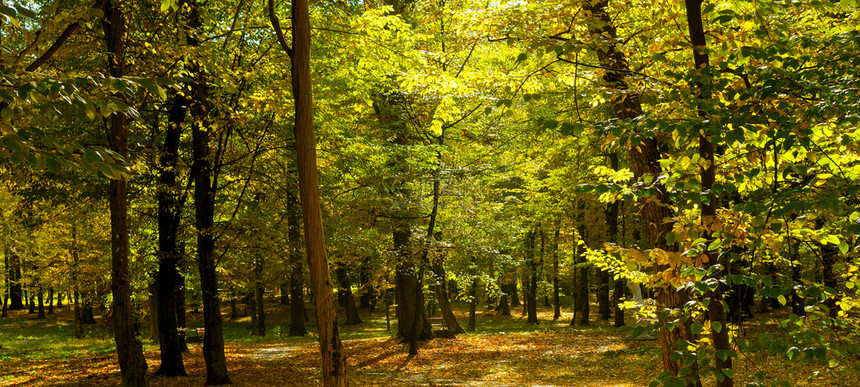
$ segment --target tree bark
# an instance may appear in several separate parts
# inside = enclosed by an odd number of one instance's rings
[[[338,293],[343,295],[347,317],[345,324],[348,325],[353,325],[363,323],[358,313],[355,303],[355,299],[352,291],[347,270],[345,267],[341,266],[335,270],[339,287]]]
[[[538,266],[535,255],[535,248],[537,231],[533,229],[526,234],[526,243],[525,247],[527,264],[529,269],[528,278],[528,288],[526,306],[527,304],[527,320],[529,324],[539,324],[536,308],[537,306],[537,288]]]
[[[178,236],[181,210],[177,198],[177,184],[176,173],[182,126],[189,102],[186,98],[176,93],[168,118],[167,128],[159,162],[159,184],[157,188],[158,207],[157,211],[159,259],[159,267],[156,275],[157,319],[161,363],[156,374],[171,377],[186,376],[182,354],[185,347],[183,338],[180,334],[177,311],[177,296],[183,291],[180,287]]]
[[[46,319],[45,309],[44,304],[44,299],[43,290],[41,284],[39,284],[41,283],[37,284],[37,290],[38,310],[37,319]]]
[[[143,354],[141,342],[138,340],[134,329],[129,267],[129,240],[127,218],[127,181],[122,177],[110,182],[109,195],[111,242],[111,289],[113,297],[112,309],[114,334],[123,386],[148,386],[147,372],[147,364]],[[103,25],[108,54],[108,66],[111,76],[120,78],[126,75],[125,51],[126,25],[122,10],[112,1],[105,2]],[[115,112],[110,119],[109,142],[112,150],[127,160],[128,124],[124,112]]]
[[[212,170],[209,144],[210,138],[210,130],[207,117],[209,90],[205,70],[196,58],[188,67],[192,78],[191,85],[191,102],[193,162],[192,171],[194,182],[195,222],[197,234],[197,256],[202,295],[205,334],[203,338],[203,353],[206,366],[206,385],[222,385],[230,383],[226,362],[217,278],[215,255],[214,230],[215,194],[216,188],[211,179]],[[186,37],[190,47],[200,47],[199,35],[202,24],[199,6],[196,0],[187,0]]]
[[[346,359],[339,333],[330,275],[326,255],[317,172],[316,141],[313,120],[313,104],[310,61],[310,18],[307,0],[294,0],[292,4],[293,31],[292,62],[292,82],[295,105],[295,131],[300,199],[305,229],[305,239],[311,277],[311,283],[316,305],[316,315],[322,365],[323,386],[347,386]],[[273,1],[269,0],[271,11]],[[274,19],[274,12],[270,16]]]
[[[732,357],[733,351],[729,341],[727,314],[725,310],[721,285],[710,291],[705,294],[710,299],[708,305],[708,316],[711,322],[711,337],[716,355],[714,359],[716,386],[723,387],[733,387]],[[714,146],[706,133],[706,128],[699,128],[699,156],[705,163],[700,169],[702,192],[706,193],[706,201],[701,202],[701,225],[706,239],[712,239],[712,231],[717,223],[716,212],[718,199],[712,191],[715,180],[715,161]],[[709,61],[701,11],[702,0],[685,0],[689,33],[692,44],[695,68],[701,78],[709,78],[708,73]],[[718,255],[716,251],[706,251],[707,261],[704,266],[709,267],[718,264]],[[710,93],[702,82],[696,82],[695,86],[699,89],[699,98],[703,101],[710,98]],[[709,119],[700,102],[698,106],[698,116],[704,120]],[[714,279],[718,279],[719,274],[715,274]]]
[[[255,261],[254,280],[254,290],[253,294],[254,298],[254,307],[256,318],[256,322],[255,326],[256,330],[255,334],[262,337],[266,335],[265,315],[264,298],[264,288],[262,279],[264,267],[264,261],[262,257],[257,257]]]
[[[552,279],[553,285],[553,302],[554,312],[553,319],[554,321],[558,320],[561,316],[560,293],[559,263],[558,250],[558,243],[560,236],[560,229],[557,223],[554,232],[552,247],[553,261],[553,275]]]
[[[616,29],[606,10],[608,1],[600,0],[588,3],[584,8],[596,19],[590,26],[590,32],[595,41],[594,49],[597,54],[600,65],[611,70],[605,78],[613,89],[620,91],[613,96],[612,103],[616,117],[620,120],[631,120],[643,114],[638,92],[628,90],[626,78],[630,70],[624,54],[617,49],[618,39]],[[637,180],[647,176],[651,179],[650,187],[653,192],[650,198],[640,200],[641,209],[640,213],[647,232],[650,247],[668,250],[664,235],[673,227],[666,219],[670,219],[673,214],[668,205],[669,199],[661,183],[655,179],[663,174],[659,164],[660,154],[657,139],[653,137],[638,138],[638,146],[631,142],[629,150],[634,175]],[[675,343],[688,336],[683,326],[670,331],[664,327],[660,331],[663,366],[664,370],[677,375],[682,362],[671,360],[670,356],[674,349]],[[659,307],[665,309],[673,309],[681,307],[684,301],[676,294],[675,289],[657,288],[655,294]],[[660,313],[662,322],[665,323],[664,313]]]
[[[9,284],[10,303],[8,309],[11,310],[24,310],[23,295],[23,290],[21,282],[22,273],[20,259],[16,252],[7,247],[6,254],[8,258],[7,273]]]

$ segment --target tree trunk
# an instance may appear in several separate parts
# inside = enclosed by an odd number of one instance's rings
[[[527,264],[529,269],[528,276],[528,284],[527,299],[526,303],[527,307],[527,319],[529,324],[539,324],[536,308],[537,306],[537,288],[538,266],[535,254],[535,247],[537,231],[533,229],[526,234],[526,243],[525,247]]]
[[[185,348],[184,335],[180,335],[177,308],[177,296],[185,291],[179,286],[180,278],[179,270],[180,254],[178,246],[178,237],[181,209],[177,199],[178,189],[176,173],[181,133],[181,125],[184,120],[189,100],[178,93],[174,98],[168,118],[167,128],[159,162],[159,182],[157,189],[158,209],[157,209],[159,261],[159,267],[155,277],[158,333],[161,363],[156,374],[171,377],[186,376],[182,354]]]
[[[553,320],[556,321],[561,317],[560,294],[559,262],[558,251],[558,243],[560,235],[560,229],[557,223],[554,232],[552,247],[553,265],[552,281],[553,285],[553,307],[554,309]]]
[[[262,258],[258,257],[256,260],[254,288],[253,297],[254,295],[254,307],[256,318],[256,329],[255,334],[262,337],[266,335],[265,315],[264,298],[264,288],[262,278],[264,267],[264,262]]]
[[[510,308],[509,303],[509,295],[511,287],[509,284],[505,284],[501,277],[498,282],[499,282],[502,293],[500,298],[499,305],[496,310],[499,316],[511,316]]]
[[[715,352],[714,365],[715,369],[716,385],[720,387],[733,387],[732,356],[733,350],[729,341],[727,315],[723,305],[722,285],[705,293],[709,299],[708,308],[708,316],[711,322],[711,337]],[[706,132],[706,128],[700,128],[699,133],[699,155],[704,164],[700,169],[702,192],[706,193],[706,202],[701,202],[701,224],[704,230],[704,237],[710,240],[716,222],[717,197],[712,191],[715,180],[715,149]],[[702,75],[701,79],[710,79],[707,74],[709,63],[706,38],[704,31],[701,10],[702,0],[685,0],[689,33],[693,49],[695,68]],[[717,251],[706,251],[707,261],[705,264],[706,268],[719,264]],[[710,98],[710,94],[702,82],[695,83],[700,92],[699,97],[702,101]],[[708,116],[699,104],[697,113],[702,120],[707,120]]]
[[[372,280],[371,269],[370,265],[371,265],[370,257],[365,257],[361,266],[360,275],[360,281],[364,290],[364,291],[360,296],[360,308],[366,308],[370,311],[374,313],[376,304],[376,296]]]
[[[612,244],[616,244],[618,240],[619,227],[618,226],[619,208],[620,202],[616,200],[606,205],[605,213],[607,228],[607,241]],[[612,300],[615,318],[614,323],[614,327],[621,327],[625,325],[624,318],[624,312],[619,305],[624,295],[624,284],[622,279],[617,279],[613,281],[614,288]],[[619,169],[618,155],[615,153],[610,153],[608,156],[611,169],[615,171]]]
[[[353,325],[362,323],[355,304],[355,299],[351,289],[351,285],[348,277],[348,273],[346,268],[340,265],[335,271],[339,287],[338,293],[343,295],[344,302],[346,310],[346,325]]]
[[[602,269],[597,271],[596,275],[598,284],[597,285],[597,290],[598,312],[603,320],[607,320],[611,318],[610,294],[609,295],[610,283],[610,276],[608,272]]]
[[[509,286],[510,291],[509,294],[511,303],[511,307],[514,308],[519,307],[521,303],[520,303],[518,286],[516,277],[513,281]]]
[[[477,291],[479,284],[479,280],[475,273],[472,273],[473,277],[470,287],[469,292],[470,299],[469,304],[469,317],[467,330],[470,332],[474,332],[476,329],[476,312],[477,300],[478,296]]]
[[[48,302],[48,314],[53,314],[54,312],[54,291],[53,287],[49,287],[47,300]]]
[[[73,263],[71,280],[72,279],[74,311],[74,320],[75,336],[78,340],[83,337],[82,321],[82,317],[80,305],[80,299],[78,275],[78,264],[79,260],[77,246],[76,222],[72,222],[71,233],[72,241],[70,249],[70,254],[72,257]]]
[[[197,256],[202,295],[205,334],[203,338],[203,353],[206,366],[206,385],[222,385],[230,383],[225,354],[215,258],[214,229],[215,196],[216,186],[211,179],[212,169],[209,144],[210,138],[210,128],[207,123],[209,90],[205,72],[200,63],[195,60],[188,67],[192,78],[191,85],[191,98],[190,112],[193,120],[192,127],[193,164],[192,171],[194,183],[195,222],[197,234]],[[200,47],[199,35],[195,32],[203,25],[197,0],[187,1],[186,37],[190,47]]]
[[[254,290],[255,286],[252,285],[250,290],[248,290],[246,295],[245,295],[243,304],[244,304],[246,312],[250,309],[251,325],[251,330],[250,334],[253,335],[257,334],[259,327],[258,317],[257,313],[255,292]]]
[[[594,49],[597,54],[600,65],[611,70],[606,77],[611,87],[620,92],[613,94],[612,103],[616,118],[625,121],[641,116],[643,112],[638,93],[628,90],[626,77],[630,70],[624,54],[617,50],[618,40],[616,29],[606,9],[608,1],[600,0],[589,3],[583,8],[597,19],[590,23],[590,32],[596,43]],[[649,198],[640,200],[642,220],[648,233],[649,246],[653,248],[668,249],[665,240],[665,235],[672,227],[671,223],[664,221],[673,215],[668,206],[669,200],[660,182],[651,183],[653,193]],[[660,154],[656,138],[652,137],[638,138],[638,145],[631,144],[629,150],[634,176],[638,180],[647,175],[654,179],[663,174],[659,164]],[[664,327],[661,331],[661,342],[663,369],[677,376],[682,362],[673,360],[669,357],[674,350],[675,343],[689,336],[682,326],[670,331]],[[684,301],[676,294],[675,289],[656,289],[656,297],[659,307],[673,309],[682,307]],[[661,321],[666,324],[665,318],[661,317]]]
[[[111,249],[111,289],[113,297],[112,316],[115,339],[123,386],[148,386],[147,372],[147,364],[143,354],[141,342],[137,339],[133,321],[129,265],[129,239],[127,219],[127,182],[124,176],[110,182],[109,193]],[[110,75],[116,78],[122,78],[126,74],[125,51],[126,28],[124,15],[118,5],[108,0],[103,7],[104,14],[103,25],[108,54],[108,66]],[[115,112],[112,116],[108,139],[112,150],[127,160],[128,123],[124,112]]]
[[[6,251],[6,255],[8,260],[7,269],[7,273],[9,284],[10,303],[8,309],[11,310],[23,310],[24,308],[23,290],[21,282],[22,276],[21,263],[18,254],[7,246]]]
[[[37,319],[46,319],[46,317],[44,305],[44,297],[42,288],[41,284],[37,284],[37,292],[38,308],[38,312]]]
[[[293,47],[282,47],[290,54],[292,65],[291,71],[295,112],[295,132],[300,200],[305,229],[305,239],[311,278],[311,283],[316,305],[316,315],[322,365],[322,378],[324,386],[347,386],[346,359],[339,333],[330,275],[326,255],[317,172],[316,141],[313,123],[313,104],[310,62],[310,18],[307,0],[295,0],[292,4],[293,34]],[[274,9],[274,0],[269,0],[268,5],[271,19],[282,45],[286,46]]]

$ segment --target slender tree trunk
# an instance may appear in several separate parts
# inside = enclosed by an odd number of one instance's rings
[[[733,350],[729,341],[727,314],[724,308],[723,301],[722,287],[717,285],[716,289],[709,290],[706,295],[709,299],[708,308],[708,315],[711,322],[711,338],[716,354],[714,359],[715,373],[722,373],[716,375],[716,385],[720,387],[733,387],[732,356]],[[706,192],[706,202],[701,202],[701,224],[705,232],[705,238],[710,240],[712,227],[717,223],[716,212],[718,199],[712,191],[715,180],[715,162],[714,145],[707,136],[705,128],[700,128],[699,133],[699,155],[704,164],[700,169],[702,192]],[[700,73],[700,79],[708,79],[709,61],[701,11],[702,0],[686,0],[687,18],[696,71]],[[707,260],[706,267],[710,267],[719,263],[717,251],[706,251]],[[699,98],[704,101],[710,98],[710,93],[702,82],[695,82],[700,91]],[[700,103],[698,107],[698,115],[704,120],[708,118]]]
[[[38,308],[38,312],[37,319],[46,319],[45,309],[44,304],[44,297],[42,288],[41,284],[37,284],[37,292]]]
[[[470,332],[474,332],[476,329],[476,308],[478,300],[478,296],[477,291],[479,284],[479,280],[475,273],[472,273],[473,277],[470,285],[469,294],[470,298],[469,305],[469,318],[467,330]],[[473,262],[474,265],[474,259]]]
[[[511,289],[510,285],[504,283],[501,277],[498,282],[499,282],[501,288],[502,294],[499,303],[499,305],[496,310],[500,316],[509,316],[511,315],[509,303],[509,296]]]
[[[70,252],[73,261],[72,276],[74,315],[75,338],[79,339],[83,337],[82,318],[80,304],[80,295],[78,275],[78,264],[79,260],[77,246],[76,222],[72,222],[71,233],[72,243],[70,248]]]
[[[7,246],[6,255],[8,258],[7,272],[10,290],[10,304],[8,308],[10,310],[23,310],[24,308],[23,290],[21,282],[22,276],[21,263],[20,258],[17,253],[13,251]]]
[[[355,304],[355,299],[351,289],[351,285],[349,279],[347,269],[340,265],[335,271],[339,287],[338,293],[343,295],[347,316],[345,325],[353,325],[362,323]]]
[[[48,314],[53,314],[54,312],[54,291],[53,287],[49,287],[47,300],[48,302]]]
[[[291,71],[295,112],[295,131],[300,199],[305,229],[305,239],[311,278],[311,283],[316,305],[316,315],[322,365],[321,369],[324,386],[347,386],[346,359],[339,333],[330,275],[326,255],[317,172],[316,141],[313,122],[313,103],[310,62],[310,18],[307,0],[295,0],[292,4],[293,36],[292,47],[287,46],[274,11],[274,0],[268,0],[270,18],[283,47],[291,57],[292,67]]]
[[[607,238],[609,243],[614,244],[618,242],[619,229],[618,224],[619,210],[620,202],[617,200],[607,204],[606,210]],[[614,324],[615,327],[621,327],[625,325],[624,318],[624,312],[619,305],[624,294],[624,284],[622,279],[617,279],[613,281],[614,288],[612,300],[615,315]],[[608,155],[610,166],[616,172],[619,168],[618,156],[615,152]]]
[[[254,306],[256,318],[256,330],[255,334],[262,337],[266,335],[266,333],[264,299],[264,288],[262,278],[264,267],[264,263],[263,258],[259,257],[256,260],[254,288],[253,297],[254,295]]]
[[[613,70],[605,76],[612,88],[618,91],[613,97],[612,102],[616,117],[621,120],[632,120],[644,113],[637,93],[628,89],[626,77],[630,70],[624,54],[618,50],[618,39],[616,29],[607,11],[608,0],[600,0],[589,3],[583,8],[595,18],[589,25],[591,34],[595,41],[595,49],[601,66]],[[668,250],[665,240],[665,235],[672,227],[671,223],[664,221],[673,215],[668,206],[669,200],[660,182],[652,183],[652,194],[649,198],[640,200],[642,220],[646,227],[650,247]],[[659,164],[660,156],[657,139],[653,137],[638,138],[638,145],[631,145],[629,151],[632,163],[632,169],[637,180],[645,176],[658,177],[663,173]],[[681,365],[681,361],[670,359],[677,341],[691,337],[684,326],[677,326],[672,331],[665,328],[666,318],[660,312],[661,322],[665,325],[660,331],[663,366],[664,370],[677,375]],[[660,308],[676,309],[681,307],[684,301],[673,289],[659,288],[654,292]]]
[[[360,297],[360,308],[367,308],[369,311],[374,312],[376,303],[376,296],[374,287],[372,281],[371,269],[370,265],[371,265],[370,257],[365,257],[361,266],[360,275],[360,281],[364,290]]]
[[[511,303],[511,307],[515,308],[520,306],[519,292],[517,284],[517,278],[514,278],[512,283],[509,284],[509,288],[510,290],[509,294]]]
[[[531,324],[539,324],[536,308],[537,306],[537,290],[538,264],[535,255],[535,247],[537,231],[533,229],[526,234],[526,246],[527,262],[529,270],[528,279],[527,307],[528,323]]]
[[[606,270],[599,269],[596,274],[598,284],[597,285],[597,290],[598,312],[603,320],[607,320],[611,317],[610,294],[610,275]]]
[[[230,383],[225,354],[215,258],[214,221],[216,187],[212,180],[212,168],[209,145],[210,139],[210,130],[207,117],[209,90],[204,67],[195,58],[189,66],[189,72],[193,79],[191,83],[191,102],[193,161],[192,170],[194,182],[195,222],[197,233],[197,243],[198,267],[201,285],[205,334],[203,338],[203,353],[206,366],[206,385],[222,385]],[[197,0],[187,0],[186,38],[190,47],[200,47],[198,31],[203,24]]]
[[[188,99],[178,93],[174,98],[168,118],[167,128],[159,162],[159,184],[157,188],[158,208],[157,217],[159,237],[159,267],[156,276],[155,286],[158,332],[158,340],[160,347],[160,365],[156,374],[171,377],[186,376],[182,354],[184,347],[184,335],[180,335],[177,308],[177,297],[185,292],[180,286],[178,236],[181,210],[177,199],[178,191],[176,173],[182,126],[189,103]]]
[[[558,243],[560,236],[560,229],[557,223],[556,225],[553,238],[552,250],[553,262],[553,275],[552,279],[553,287],[553,303],[554,311],[553,320],[556,321],[561,317],[560,294],[559,262],[558,251]]]
[[[124,177],[110,181],[109,195],[111,242],[111,279],[113,327],[123,386],[148,386],[147,372],[147,364],[143,355],[142,346],[134,330],[129,267],[129,238],[127,220],[127,181]],[[108,54],[108,66],[111,76],[120,78],[126,75],[125,50],[126,25],[122,10],[112,1],[107,1],[103,9],[104,15],[103,24]],[[109,142],[112,150],[127,160],[128,123],[124,112],[115,112],[111,118],[111,127],[109,131]]]

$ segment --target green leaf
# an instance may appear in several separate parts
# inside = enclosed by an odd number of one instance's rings
[[[11,102],[15,101],[15,95],[11,91],[4,89],[0,89],[0,98],[2,98]]]
[[[7,107],[0,111],[0,118],[7,121],[11,121],[14,116],[14,112],[13,112],[12,108]]]
[[[527,59],[527,55],[526,53],[523,53],[519,54],[516,60],[517,62],[521,62]]]
[[[692,333],[695,334],[699,334],[704,328],[702,324],[700,323],[693,323],[690,328]]]
[[[839,247],[838,247],[841,254],[845,254],[848,252],[849,248],[849,247],[845,241],[844,240],[840,242]]]
[[[711,328],[713,331],[718,333],[721,332],[721,331],[723,327],[721,323],[717,321],[713,321],[711,324]]]
[[[777,298],[778,302],[782,305],[786,305],[787,301],[784,295],[779,295]]]
[[[148,79],[141,79],[137,82],[142,86],[151,94],[158,97],[159,99],[163,100],[167,98],[165,91],[153,81]]]

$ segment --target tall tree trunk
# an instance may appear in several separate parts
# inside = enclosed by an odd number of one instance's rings
[[[501,277],[498,282],[500,286],[502,293],[499,303],[499,305],[496,310],[500,316],[509,316],[511,315],[509,303],[511,285],[504,283]]]
[[[618,237],[619,229],[618,225],[619,209],[620,202],[617,200],[608,204],[606,208],[607,239],[609,243],[614,244],[618,242]],[[624,284],[622,279],[617,279],[613,281],[614,288],[612,302],[614,310],[614,327],[621,327],[625,325],[624,318],[624,312],[619,305],[624,294]],[[608,156],[611,169],[615,171],[619,169],[618,155],[615,153],[610,153]]]
[[[74,316],[74,324],[75,336],[78,340],[83,337],[82,319],[80,304],[80,287],[78,278],[79,274],[79,269],[78,267],[79,259],[77,247],[77,231],[76,224],[73,220],[71,227],[71,235],[72,241],[70,249],[70,255],[72,256],[73,264],[71,277],[73,290]]]
[[[48,302],[48,314],[53,314],[54,312],[54,295],[55,295],[53,287],[49,287],[47,300]],[[58,307],[60,306],[62,305],[58,305]]]
[[[346,310],[346,325],[353,325],[362,323],[355,304],[355,299],[351,289],[351,285],[349,279],[347,270],[344,266],[340,266],[335,269],[339,289],[338,293],[343,295],[344,302]]]
[[[529,324],[539,324],[536,308],[537,306],[537,288],[538,266],[535,254],[536,245],[536,237],[537,231],[533,229],[527,233],[525,249],[527,257],[526,258],[529,271],[528,276],[528,284],[523,286],[528,286],[527,299],[527,319]]]
[[[597,285],[597,290],[598,312],[603,320],[607,320],[611,317],[610,294],[609,290],[610,286],[610,275],[606,270],[599,269],[596,274],[598,284]]]
[[[733,350],[729,341],[727,314],[724,308],[723,301],[722,287],[717,285],[716,289],[710,290],[705,295],[709,298],[708,309],[708,316],[711,322],[711,337],[716,355],[714,359],[716,385],[720,387],[733,387],[732,354]],[[702,192],[706,193],[706,201],[701,203],[701,223],[706,239],[711,239],[711,231],[717,223],[716,212],[718,199],[712,191],[715,180],[715,148],[706,133],[706,128],[700,128],[699,133],[699,156],[704,162],[700,169]],[[689,33],[693,49],[695,68],[700,78],[709,80],[709,61],[701,11],[702,0],[685,0]],[[718,255],[716,251],[706,251],[707,261],[704,266],[709,267],[718,264]],[[710,99],[710,93],[702,82],[694,83],[699,89],[699,98],[703,101]],[[700,102],[698,108],[698,116],[704,120],[709,119]]]
[[[264,298],[264,286],[262,279],[264,267],[264,261],[262,257],[257,257],[254,272],[254,290],[253,294],[254,298],[254,306],[256,318],[256,330],[255,334],[261,337],[266,335],[265,315]]]
[[[160,365],[156,374],[171,377],[186,376],[182,354],[185,348],[183,335],[180,335],[177,308],[177,296],[185,291],[180,287],[178,237],[181,210],[178,198],[176,173],[182,126],[189,102],[187,98],[178,93],[174,98],[168,118],[167,128],[159,162],[159,183],[157,187],[158,208],[157,213],[158,230],[159,266],[155,282],[158,331],[158,339],[160,347]]]
[[[295,0],[292,4],[293,36],[292,47],[287,45],[274,10],[274,0],[268,0],[269,16],[283,49],[290,55],[292,64],[291,72],[295,110],[295,132],[300,200],[305,229],[305,239],[310,271],[312,289],[316,306],[316,315],[322,365],[321,369],[324,386],[347,386],[346,359],[339,333],[330,275],[326,255],[317,171],[316,142],[313,121],[313,103],[310,62],[310,18],[307,0]]]
[[[110,182],[109,194],[111,245],[111,279],[113,327],[123,386],[148,386],[147,372],[147,364],[142,352],[142,344],[137,338],[133,322],[129,265],[129,240],[127,220],[127,182],[123,176]],[[108,54],[108,66],[110,75],[116,78],[122,78],[126,74],[125,51],[126,24],[122,10],[112,1],[107,1],[103,7],[104,14],[103,25]],[[115,112],[112,116],[108,139],[112,150],[127,160],[128,124],[124,112]]]
[[[556,222],[552,245],[553,265],[552,281],[553,285],[553,303],[554,311],[553,320],[556,321],[561,317],[560,294],[559,262],[558,251],[558,243],[560,236],[560,228]]]
[[[478,296],[477,291],[479,284],[479,280],[475,272],[472,273],[473,278],[470,285],[469,294],[469,317],[467,330],[470,332],[474,332],[476,329],[476,309],[478,300]],[[474,264],[474,257],[473,259],[473,266]]]
[[[40,282],[37,286],[38,313],[37,318],[38,319],[46,319],[46,317],[44,305],[44,298],[43,291],[41,283]]]
[[[432,241],[441,239],[441,233],[435,230],[438,212],[441,182],[440,177],[441,164],[442,160],[441,154],[438,150],[436,154],[437,160],[437,164],[433,174],[433,204],[430,216],[426,237],[427,239],[422,252],[422,262],[430,268],[430,278],[436,300],[439,304],[443,320],[449,333],[454,334],[463,333],[463,329],[459,324],[454,315],[449,302],[446,284],[445,271],[443,265],[445,254],[440,252],[430,258],[430,252],[432,245]],[[438,146],[443,146],[445,132],[443,127],[442,132],[438,138]]]
[[[365,257],[361,266],[360,275],[360,282],[364,291],[360,296],[360,308],[367,308],[369,311],[374,312],[376,303],[376,296],[372,280],[371,269],[370,265],[371,265],[370,257]]]
[[[518,281],[515,276],[513,280],[509,285],[510,292],[509,293],[511,303],[511,307],[515,308],[520,306],[520,302],[518,286]]]
[[[594,49],[597,54],[600,65],[610,70],[606,77],[611,87],[620,92],[613,94],[612,103],[616,118],[626,121],[634,119],[643,113],[638,93],[628,89],[626,77],[630,70],[624,54],[619,49],[617,32],[607,11],[607,0],[589,2],[584,8],[595,18],[589,25],[591,34],[595,41]],[[660,182],[651,183],[652,194],[647,200],[643,198],[640,202],[641,208],[640,215],[648,233],[649,247],[668,250],[664,236],[672,227],[671,223],[664,221],[673,215],[668,205],[669,200]],[[660,155],[657,139],[653,137],[638,138],[638,145],[631,144],[629,150],[634,175],[637,180],[647,176],[655,179],[663,173],[659,164]],[[663,369],[676,376],[681,366],[681,360],[672,360],[671,356],[677,342],[690,336],[683,325],[672,330],[665,328],[666,319],[661,317],[664,326],[660,329]],[[657,288],[655,294],[660,309],[680,309],[684,301],[673,288]]]
[[[10,304],[8,308],[10,310],[23,310],[24,308],[23,290],[21,282],[22,272],[20,258],[17,253],[7,246],[6,249],[6,255],[8,258],[7,272],[9,284]]]
[[[208,100],[209,94],[208,81],[203,67],[196,57],[188,67],[192,78],[190,112],[193,120],[192,127],[192,135],[193,159],[192,170],[194,185],[195,221],[197,236],[197,260],[201,285],[205,333],[203,340],[203,353],[206,366],[206,385],[222,385],[230,383],[225,354],[215,258],[214,222],[216,185],[212,181],[212,169],[209,144],[210,140],[210,128],[208,124]],[[197,0],[188,0],[187,4],[186,35],[189,46],[200,47],[200,31],[202,20]]]

